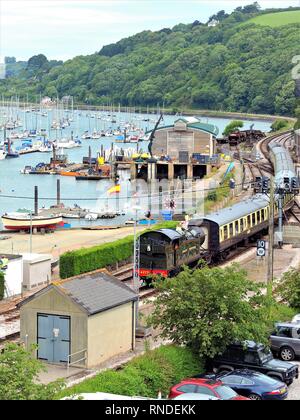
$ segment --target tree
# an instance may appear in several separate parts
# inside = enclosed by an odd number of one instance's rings
[[[284,273],[280,281],[277,282],[277,286],[275,289],[275,294],[278,298],[282,299],[291,307],[300,310],[300,275],[299,271],[293,268],[288,271]]]
[[[0,355],[0,400],[49,400],[54,399],[57,393],[63,388],[63,381],[57,381],[47,385],[45,385],[38,383],[38,375],[44,368],[41,362],[33,358],[31,352],[26,351],[23,346],[12,343],[6,345]]]
[[[236,131],[240,128],[242,128],[244,125],[243,121],[235,120],[233,121],[231,121],[225,128],[223,134],[225,136],[227,136]]]
[[[272,132],[276,132],[283,129],[287,127],[289,123],[287,120],[285,120],[279,119],[281,120],[277,120],[272,123],[271,128]]]
[[[216,268],[210,269],[206,267],[193,271],[186,269],[175,278],[154,282],[155,286],[160,293],[154,303],[155,307],[153,312],[149,319],[151,324],[156,328],[160,328],[162,337],[169,339],[179,344],[192,346],[198,352],[200,356],[213,357],[217,354],[222,353],[229,344],[235,341],[253,340],[260,342],[266,342],[266,333],[265,314],[263,308],[266,303],[266,298],[262,296],[261,286],[247,279],[246,273],[235,265],[224,269]]]
[[[48,61],[46,56],[42,54],[38,54],[38,55],[33,56],[29,59],[27,67],[28,70],[36,71],[41,69],[44,67],[48,64]]]
[[[297,119],[297,123],[296,121],[294,128],[295,130],[299,130],[300,128],[300,106],[298,106],[295,111],[295,115]]]

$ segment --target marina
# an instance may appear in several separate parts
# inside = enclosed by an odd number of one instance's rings
[[[112,213],[117,215],[112,219],[104,219],[104,224],[124,224],[127,219],[133,216],[133,212],[127,205],[132,194],[131,187],[131,179],[135,177],[134,170],[149,157],[148,150],[148,141],[143,140],[146,133],[152,130],[158,119],[158,115],[149,114],[95,111],[69,110],[61,111],[59,119],[55,109],[43,109],[42,114],[39,110],[8,108],[3,106],[0,110],[0,124],[3,128],[0,132],[0,144],[10,136],[12,143],[12,150],[15,158],[8,159],[5,151],[0,149],[0,214],[15,212],[20,208],[33,208],[33,194],[34,186],[38,186],[40,195],[39,204],[41,209],[55,205],[57,179],[61,179],[61,196],[66,207],[72,208],[75,204],[97,214]],[[129,132],[129,128],[135,128],[137,135],[143,135],[141,141],[118,143],[123,128]],[[226,119],[199,117],[202,122],[216,125],[221,133],[229,121]],[[270,121],[255,121],[255,128],[264,131],[270,131]],[[121,191],[120,197],[110,196],[109,189],[115,185],[116,175]],[[165,115],[160,126],[172,125],[179,116]],[[70,218],[70,225],[75,226],[86,226],[87,219]],[[24,133],[30,135],[32,147],[22,149]],[[95,173],[94,169],[99,163],[103,165],[104,173]],[[5,121],[11,113],[15,122],[8,121],[4,130]],[[250,127],[254,121],[245,121],[245,128]],[[159,167],[163,172],[166,162],[161,162]],[[59,144],[55,149],[55,156],[53,156],[53,143]],[[89,224],[97,224],[97,220],[90,219]],[[61,149],[63,143],[68,146]],[[10,127],[15,129],[7,129],[8,122]],[[112,161],[118,165],[111,165]],[[118,167],[117,174],[114,170]],[[116,200],[118,209],[116,212]]]

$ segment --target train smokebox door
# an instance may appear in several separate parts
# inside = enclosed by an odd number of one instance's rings
[[[65,316],[60,316],[44,314],[38,314],[38,337],[37,341],[38,347],[38,358],[46,361],[50,363],[67,363],[70,352],[70,318]]]

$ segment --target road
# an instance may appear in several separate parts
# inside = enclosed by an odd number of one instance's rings
[[[289,392],[287,400],[300,400],[300,378],[299,378],[293,382],[293,383],[289,388]],[[300,370],[300,362],[298,358],[298,361],[294,362],[295,363],[299,366],[299,372]]]

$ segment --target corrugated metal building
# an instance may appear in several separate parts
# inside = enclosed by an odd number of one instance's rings
[[[147,162],[134,162],[131,166],[131,179],[143,178],[148,181],[166,179],[172,180],[177,179],[200,179],[211,172],[213,167],[218,167],[219,163],[219,155],[216,155],[216,140],[219,130],[215,125],[203,123],[201,120],[195,117],[181,117],[176,120],[173,125],[163,126],[156,129],[151,148],[152,159]],[[151,131],[145,133],[150,135]]]
[[[209,124],[202,123],[198,118],[192,117],[182,117],[175,121],[174,125],[161,127],[156,130],[152,148],[153,155],[158,157],[165,155],[176,161],[180,160],[179,152],[187,152],[190,158],[195,153],[211,156],[215,153],[216,143],[216,137],[219,131],[216,126]]]
[[[53,283],[24,301],[20,305],[21,327],[21,338],[29,348],[31,344],[37,344],[36,357],[49,363],[68,363],[88,367],[95,366],[116,355],[135,349],[135,320],[137,296],[134,291],[106,272],[102,271]]]

